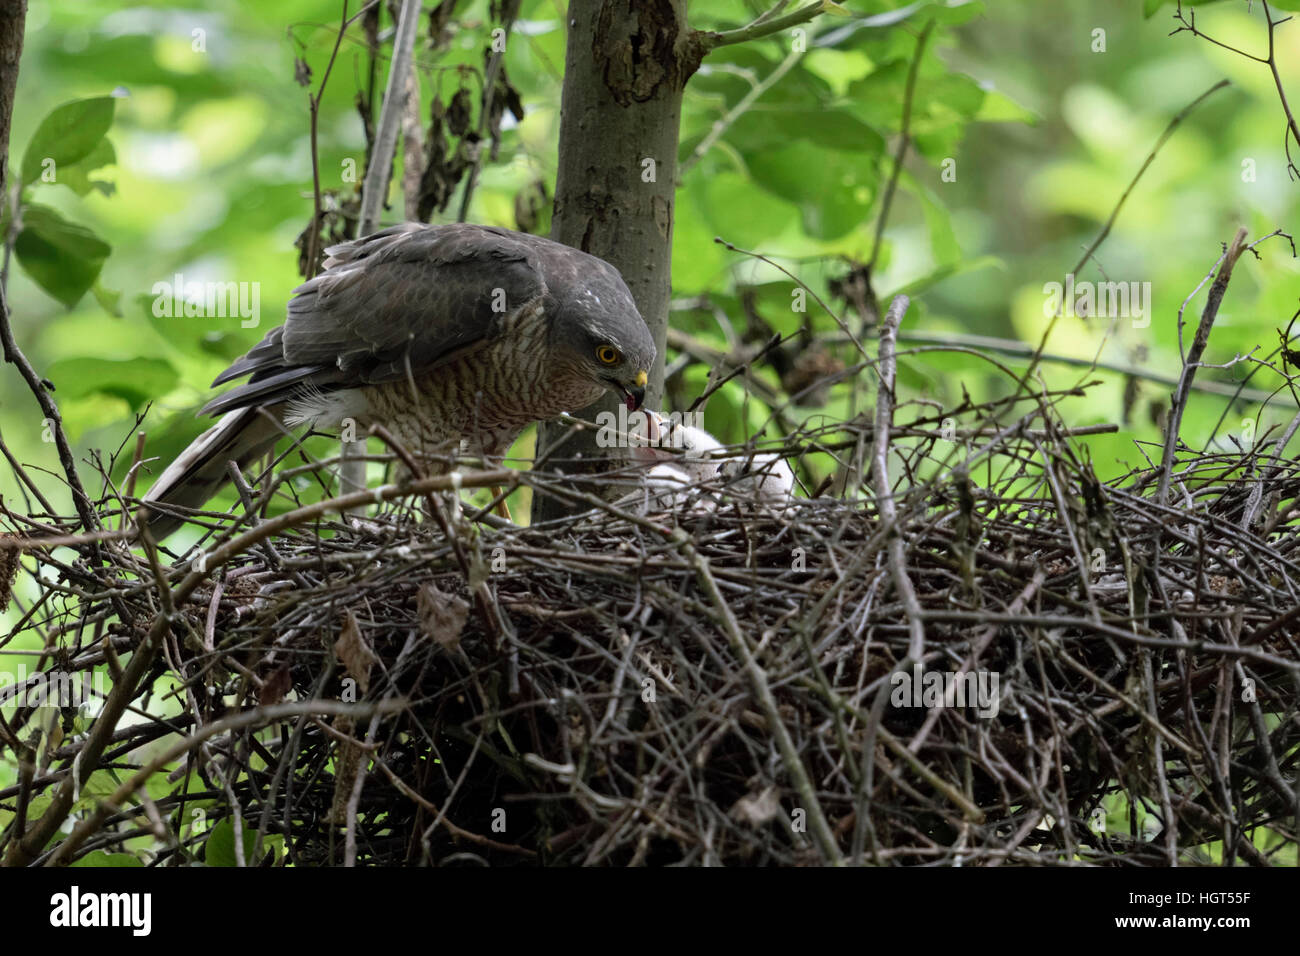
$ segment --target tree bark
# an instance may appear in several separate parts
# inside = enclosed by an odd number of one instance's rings
[[[0,0],[0,196],[4,196],[4,191],[7,186],[7,163],[14,97],[23,46],[27,0]]]
[[[658,353],[647,384],[646,406],[661,406],[671,274],[672,229],[681,107],[685,83],[698,67],[705,47],[688,26],[685,0],[575,0],[570,4],[552,238],[607,260],[621,272],[653,336]],[[538,432],[538,456],[556,450],[548,466],[575,474],[599,470],[607,462],[591,431],[574,434],[556,449],[555,443],[571,432],[568,426],[543,423]],[[558,499],[538,495],[533,520],[558,517],[568,510]],[[612,395],[574,414],[592,421],[601,410],[617,413],[619,401]]]

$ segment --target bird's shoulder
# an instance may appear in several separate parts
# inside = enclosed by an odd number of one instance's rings
[[[485,344],[504,333],[508,317],[550,299],[545,260],[526,239],[507,230],[463,224],[439,226],[406,223],[328,249],[324,272],[294,289],[280,342],[285,361],[296,365],[325,361],[356,371],[363,381],[380,381],[403,375],[407,365],[418,368],[439,364],[449,356]]]

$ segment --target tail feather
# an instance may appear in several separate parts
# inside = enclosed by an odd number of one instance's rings
[[[214,425],[197,438],[162,472],[142,501],[149,506],[148,529],[156,541],[166,538],[184,523],[184,515],[201,507],[230,481],[228,462],[233,460],[242,467],[269,451],[278,439],[288,432],[275,408],[251,407],[228,412]]]

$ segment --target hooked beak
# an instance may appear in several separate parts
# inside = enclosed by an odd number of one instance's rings
[[[648,379],[647,373],[643,370],[638,370],[633,386],[625,386],[620,382],[609,380],[623,395],[625,404],[629,411],[637,411],[643,406],[645,394],[645,386]]]

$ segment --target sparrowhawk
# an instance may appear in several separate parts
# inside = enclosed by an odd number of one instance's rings
[[[199,413],[223,416],[164,471],[146,496],[153,535],[163,538],[182,523],[178,515],[201,506],[229,480],[229,461],[244,464],[271,450],[277,439],[298,426],[335,430],[350,420],[361,437],[371,425],[382,425],[414,456],[430,463],[463,450],[499,459],[528,424],[591,404],[607,389],[620,395],[632,411],[641,406],[648,372],[656,352],[652,337],[618,271],[605,261],[551,240],[494,227],[407,223],[328,248],[323,271],[294,290],[285,321],[213,381],[213,387],[244,377],[248,380],[209,402]]]

